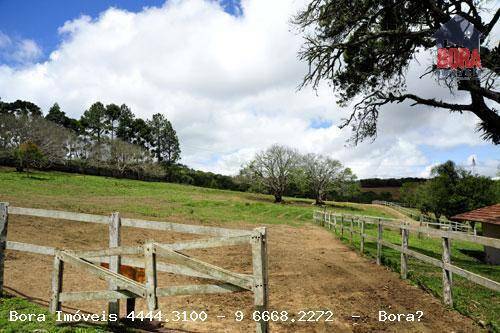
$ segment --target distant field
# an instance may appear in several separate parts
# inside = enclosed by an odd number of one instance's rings
[[[367,187],[362,187],[361,190],[363,192],[369,192],[371,191],[377,194],[381,194],[385,192],[391,193],[393,199],[398,200],[399,200],[400,196],[400,187],[375,187],[371,188]]]
[[[30,178],[10,168],[0,168],[0,200],[9,202],[13,205],[36,208],[43,208],[102,214],[108,214],[116,210],[127,216],[138,216],[162,219],[208,223],[240,222],[263,224],[281,224],[298,225],[310,221],[315,207],[312,200],[307,199],[285,198],[285,204],[274,204],[271,196],[258,194],[211,189],[170,183],[148,182],[55,172],[37,172]],[[330,203],[328,208],[343,213],[390,217],[388,212],[367,205],[346,203]]]

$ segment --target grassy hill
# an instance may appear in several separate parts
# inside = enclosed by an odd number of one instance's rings
[[[310,199],[285,198],[285,204],[274,204],[272,196],[257,194],[213,189],[170,183],[148,182],[55,172],[38,172],[29,177],[10,168],[0,168],[0,200],[9,202],[13,205],[34,208],[42,208],[101,214],[108,214],[116,210],[127,216],[138,216],[189,222],[212,223],[238,222],[262,224],[287,224],[294,225],[310,222],[314,208]],[[329,207],[341,213],[359,214],[385,217],[390,216],[387,212],[367,205],[347,203],[328,203]]]

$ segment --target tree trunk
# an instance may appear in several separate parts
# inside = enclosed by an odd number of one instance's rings
[[[317,190],[316,193],[315,205],[323,205],[324,203],[323,199],[322,201],[323,194],[322,196],[322,192],[321,190]]]
[[[475,110],[471,111],[482,121],[480,127],[484,132],[483,137],[487,139],[491,139],[494,144],[500,144],[500,115],[486,105],[484,98],[480,93],[473,89],[475,85],[477,88],[481,85],[477,82],[461,81],[459,86],[459,90],[467,90],[470,92],[473,108]]]
[[[281,203],[282,201],[282,194],[280,193],[276,193],[274,194],[275,200],[274,202],[277,203]]]

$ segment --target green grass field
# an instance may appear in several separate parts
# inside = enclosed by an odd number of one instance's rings
[[[126,216],[134,216],[151,217],[157,219],[166,218],[213,223],[240,222],[262,224],[281,224],[298,225],[311,221],[313,209],[312,200],[307,199],[285,198],[285,204],[274,204],[271,196],[258,194],[228,191],[169,183],[149,182],[53,172],[37,172],[30,178],[9,168],[0,168],[0,199],[22,207],[54,209],[107,215],[114,211],[118,211]],[[344,203],[330,203],[330,208],[343,213],[389,217],[388,213],[367,205]]]
[[[456,275],[453,275],[453,290],[454,308],[461,313],[470,317],[478,322],[482,322],[491,332],[500,332],[500,293],[492,291]],[[451,259],[453,264],[459,267],[496,281],[500,281],[500,266],[494,266],[483,263],[475,257],[483,252],[483,245],[454,240],[451,243]],[[442,270],[436,267],[409,256],[409,268],[408,275],[409,281],[430,292],[442,300]],[[426,237],[419,238],[410,232],[409,248],[437,259],[441,259],[442,251],[441,239]],[[382,259],[383,264],[398,272],[400,271],[400,252],[383,246]],[[401,245],[401,234],[394,230],[384,229],[383,234],[383,239],[394,244]],[[352,246],[349,241],[349,232],[344,231],[342,241],[358,251],[360,246],[360,236],[354,232]],[[376,242],[367,241],[365,243],[365,255],[376,258]],[[366,234],[377,237],[377,226],[368,224],[365,227]],[[337,237],[341,236],[339,228],[335,233]]]

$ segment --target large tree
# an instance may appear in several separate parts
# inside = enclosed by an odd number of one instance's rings
[[[152,119],[148,121],[148,125],[151,131],[151,148],[156,157],[159,162],[163,162],[168,165],[171,165],[178,161],[180,157],[180,150],[179,143],[176,132],[173,128],[170,121],[161,114],[158,113],[153,115]]]
[[[4,102],[0,100],[0,114],[5,114],[19,116],[41,117],[42,113],[41,108],[37,105],[29,101],[17,100],[15,102],[7,103],[9,102]]]
[[[135,116],[131,109],[125,104],[120,105],[120,115],[118,119],[118,125],[116,129],[116,136],[124,141],[132,144],[135,136],[134,124]]]
[[[105,110],[106,124],[111,135],[111,140],[115,139],[118,124],[121,114],[122,110],[121,107],[113,103],[107,105]]]
[[[81,123],[84,128],[89,135],[93,138],[95,138],[98,143],[101,143],[102,139],[104,135],[107,131],[106,120],[106,109],[101,102],[97,102],[92,104],[90,108],[84,112],[81,118]]]
[[[253,181],[260,184],[267,189],[270,194],[274,195],[276,204],[282,202],[282,198],[292,178],[300,163],[300,156],[297,151],[288,147],[282,146],[276,144],[257,154],[245,169],[245,173],[249,175]]]
[[[52,107],[49,109],[48,113],[45,117],[45,119],[53,122],[62,126],[66,126],[67,120],[66,114],[61,109],[58,103],[54,103]]]
[[[341,123],[340,127],[352,126],[354,144],[368,137],[374,138],[377,133],[377,121],[381,107],[388,104],[409,101],[414,105],[423,105],[453,112],[469,112],[475,114],[480,120],[479,128],[484,139],[500,144],[500,116],[497,106],[500,101],[497,79],[500,71],[500,56],[499,45],[488,45],[489,36],[500,17],[500,10],[497,5],[494,12],[487,13],[483,6],[490,1],[415,0],[387,0],[379,1],[357,0],[312,0],[309,5],[295,16],[294,21],[303,31],[306,40],[299,57],[308,63],[308,71],[303,80],[303,86],[311,83],[315,89],[323,81],[328,82],[339,95],[338,103],[343,106],[354,100],[361,99],[353,106],[351,115]],[[434,49],[436,44],[432,36],[436,30],[457,14],[470,21],[482,33],[480,54],[483,71],[477,80],[445,81],[451,90],[458,89],[466,92],[470,98],[468,103],[457,103],[452,94],[448,100],[419,96],[406,89],[407,68],[419,51]],[[423,74],[433,73],[434,68]]]
[[[350,169],[344,168],[341,162],[322,155],[314,154],[308,154],[303,157],[303,168],[306,178],[307,185],[314,194],[316,204],[323,204],[323,201],[327,192],[335,188],[338,192],[343,192],[344,183],[348,182],[352,182],[355,178]]]
[[[453,161],[448,161],[433,168],[431,174],[432,178],[424,184],[417,186],[415,194],[415,199],[417,206],[423,213],[432,212],[438,219],[441,215],[449,218],[454,215],[496,203],[497,199],[494,181],[489,178],[482,176],[474,175],[462,168],[457,167]]]

